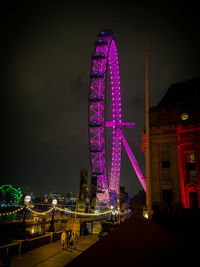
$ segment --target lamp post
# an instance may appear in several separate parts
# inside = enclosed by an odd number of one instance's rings
[[[30,195],[26,195],[28,196],[25,196],[24,201],[24,207],[23,214],[24,212],[23,223],[23,234],[25,240],[26,237],[26,207],[30,205],[29,204],[31,200],[31,196]]]
[[[57,199],[53,199],[52,202],[53,207],[52,212],[52,216],[49,228],[49,232],[54,232],[55,231],[54,226],[55,220],[54,219],[55,211],[55,207],[57,203]]]
[[[145,101],[146,117],[146,176],[147,180],[146,197],[148,213],[148,217],[151,221],[152,219],[152,210],[151,191],[151,183],[150,164],[150,138],[149,119],[149,42],[148,33],[149,13],[149,9],[147,5],[146,10],[146,21],[145,44],[145,57],[146,77],[146,84],[145,93],[146,97]]]

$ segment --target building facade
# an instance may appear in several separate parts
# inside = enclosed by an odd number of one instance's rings
[[[200,208],[200,78],[182,82],[183,83],[172,84],[165,95],[157,106],[150,109],[150,162],[151,184],[152,206],[154,210],[158,209],[164,212],[173,212],[180,207],[192,209]],[[143,135],[143,150],[145,150],[145,132]]]

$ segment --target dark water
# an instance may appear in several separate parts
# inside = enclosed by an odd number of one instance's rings
[[[13,242],[15,240],[19,240],[24,238],[24,230],[22,222],[17,221],[19,222],[9,222],[1,224],[0,225],[0,246]],[[26,238],[33,238],[38,236],[43,235],[49,231],[49,229],[50,223],[39,223],[31,224],[27,223],[26,226]],[[54,226],[55,230],[55,232],[63,231],[64,230],[68,230],[67,227],[67,222],[55,222]]]
[[[36,223],[38,224],[27,225],[26,227],[26,231],[30,233],[32,235],[41,235],[46,234],[44,233],[49,231],[49,229],[50,223]],[[63,231],[64,230],[68,230],[67,227],[68,227],[67,222],[55,222],[54,224],[55,232]]]

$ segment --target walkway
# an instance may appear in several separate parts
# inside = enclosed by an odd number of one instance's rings
[[[22,257],[20,258],[17,256],[13,256],[11,262],[11,267],[31,267],[35,266],[42,267],[62,267],[73,259],[79,255],[97,241],[97,236],[95,235],[91,235],[89,236],[84,236],[79,237],[79,241],[77,246],[77,250],[73,250],[69,249],[62,250],[61,247],[60,241],[54,242],[40,247],[32,250],[26,253],[22,254]]]

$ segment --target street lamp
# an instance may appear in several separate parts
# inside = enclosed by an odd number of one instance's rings
[[[24,212],[23,223],[23,233],[25,239],[26,237],[26,207],[28,207],[31,200],[31,196],[30,195],[26,195],[28,196],[25,196],[24,201],[24,207],[23,214]]]
[[[24,200],[24,204],[27,206],[28,206],[31,200],[31,196],[30,195],[26,195],[28,196],[25,196]]]
[[[53,208],[52,211],[52,216],[49,228],[49,232],[54,232],[55,231],[54,226],[55,221],[54,218],[55,211],[55,207],[57,203],[57,199],[54,198],[52,201]]]
[[[57,199],[53,199],[52,201],[52,205],[54,206],[54,209],[57,203]]]

